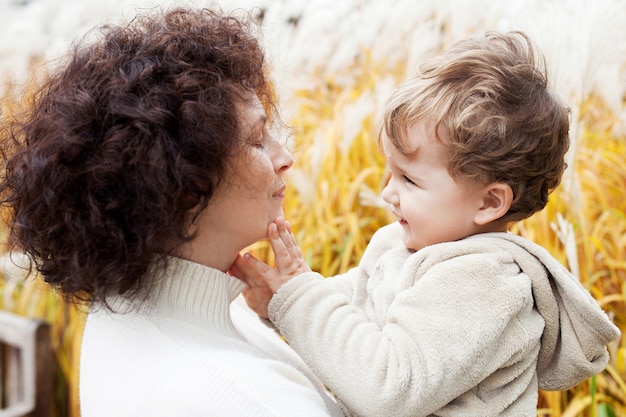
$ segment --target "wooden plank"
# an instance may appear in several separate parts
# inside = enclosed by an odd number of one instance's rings
[[[0,343],[2,347],[2,370],[0,376],[2,380],[1,389],[0,417],[48,417],[52,415],[53,388],[54,354],[50,339],[49,325],[42,321],[18,316],[8,312],[0,311]]]
[[[50,326],[46,323],[40,322],[35,333],[36,377],[35,396],[36,394],[35,408],[29,417],[52,417],[54,397],[54,374],[56,367],[54,352],[51,342],[50,335]]]

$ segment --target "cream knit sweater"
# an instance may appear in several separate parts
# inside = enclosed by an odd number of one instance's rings
[[[153,297],[139,306],[133,306],[121,299],[112,300],[113,307],[122,313],[112,313],[102,308],[88,314],[81,352],[80,395],[82,417],[190,417],[194,416],[237,417],[315,417],[342,416],[336,404],[326,393],[324,388],[300,360],[274,332],[261,323],[245,305],[234,301],[244,286],[236,279],[217,270],[171,257],[171,264],[167,274],[157,279],[159,283]]]
[[[619,331],[580,284],[544,249],[523,238],[505,233],[482,234],[461,241],[435,245],[413,253],[406,249],[400,239],[400,229],[396,222],[375,234],[358,267],[344,275],[327,280],[313,272],[299,275],[281,287],[271,300],[269,308],[270,319],[310,367],[337,395],[347,415],[363,417],[444,416],[536,416],[538,389],[557,390],[569,388],[603,370],[608,360],[606,344],[619,337]]]

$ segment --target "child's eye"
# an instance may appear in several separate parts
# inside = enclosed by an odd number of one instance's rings
[[[408,177],[405,175],[403,177],[406,182],[413,185],[416,185],[414,181],[413,181]]]

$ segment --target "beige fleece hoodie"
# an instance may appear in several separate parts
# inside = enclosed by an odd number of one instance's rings
[[[289,343],[338,397],[347,415],[363,417],[442,416],[535,416],[539,388],[550,390],[567,389],[603,370],[608,360],[607,343],[619,337],[619,331],[584,288],[546,250],[522,237],[505,233],[481,234],[459,241],[435,245],[416,252],[407,250],[400,239],[400,227],[394,223],[376,232],[358,268],[331,279],[324,279],[314,272],[299,275],[279,289],[270,302],[270,318]]]

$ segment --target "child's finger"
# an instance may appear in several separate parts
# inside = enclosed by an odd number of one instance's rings
[[[271,267],[265,263],[256,258],[249,253],[245,253],[242,257],[243,261],[237,264],[247,275],[262,276],[267,274],[271,271]]]
[[[310,269],[304,260],[304,257],[295,237],[291,232],[290,226],[282,217],[278,217],[270,226],[268,230],[268,235],[270,238],[270,243],[275,256],[275,262],[277,271],[283,282],[287,279],[304,272],[310,271]]]
[[[228,271],[230,275],[235,277],[247,284],[248,278],[247,274],[246,274],[240,266],[242,262],[242,259],[240,255],[237,255],[237,257],[235,261],[230,267]]]
[[[275,222],[276,223],[280,238],[285,246],[287,251],[289,254],[292,262],[301,258],[301,251],[297,242],[291,231],[289,223],[282,217],[278,217]]]
[[[285,221],[285,225],[289,235],[289,237],[291,241],[292,246],[291,247],[293,248],[292,255],[300,261],[304,262],[304,258],[302,252],[302,251],[291,229],[289,221]]]
[[[282,270],[288,268],[292,263],[292,255],[290,250],[284,240],[284,233],[281,235],[278,224],[275,222],[268,225],[268,235],[270,242],[271,247],[274,253],[275,260],[277,269]]]
[[[245,277],[243,273],[239,267],[237,265],[238,259],[241,257],[238,255],[236,260],[235,261],[230,267],[227,273],[245,282]]]
[[[238,255],[235,261],[230,268],[231,275],[233,275],[244,282],[250,287],[266,286],[263,277],[264,275],[271,271],[271,268],[266,264],[247,253],[243,257]]]

